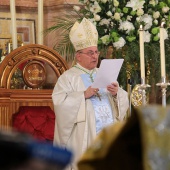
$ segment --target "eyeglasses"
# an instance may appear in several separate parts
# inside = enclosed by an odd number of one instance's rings
[[[86,53],[80,51],[79,53],[85,54],[91,57],[95,55],[96,56],[97,54],[97,56],[101,53],[97,51],[93,52],[95,51],[89,51]]]

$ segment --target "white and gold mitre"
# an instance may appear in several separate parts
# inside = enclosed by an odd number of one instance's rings
[[[96,28],[94,24],[93,26],[93,22],[92,24],[88,19],[84,18],[83,19],[81,22],[81,23],[76,22],[71,29],[70,33],[69,34],[70,39],[76,51],[93,46],[97,46],[98,38],[98,33]]]

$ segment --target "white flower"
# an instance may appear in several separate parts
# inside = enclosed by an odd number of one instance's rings
[[[95,16],[94,14],[94,20],[96,21],[100,21],[100,16],[96,14]]]
[[[112,22],[110,22],[111,27],[115,26],[114,25],[114,23]]]
[[[101,12],[101,8],[98,3],[98,2],[95,1],[94,3],[95,4],[90,7],[90,11],[93,13],[97,13]]]
[[[126,7],[130,7],[134,10],[132,11],[137,11],[135,10],[143,8],[143,4],[146,2],[143,0],[131,0],[128,2],[127,3]]]
[[[147,31],[144,31],[144,42],[150,42],[151,38],[151,34]]]
[[[140,22],[140,17],[137,17],[136,20],[138,22]]]
[[[119,6],[119,2],[116,0],[114,0],[113,3],[115,7],[118,7]]]
[[[141,0],[129,0],[125,1],[113,0],[78,0],[83,3],[86,10],[81,16],[85,15],[94,20],[93,21],[99,31],[99,38],[102,37],[103,41],[101,39],[101,47],[103,43],[114,44],[115,47],[120,48],[126,43],[130,43],[133,41],[138,41],[139,37],[138,33],[139,25],[143,25],[145,33],[145,42],[153,42],[158,41],[158,35],[153,34],[152,29],[159,26],[160,21],[164,20],[167,26],[167,32],[169,36],[170,31],[169,26],[170,28],[170,20],[169,15],[170,9],[169,2],[170,0],[147,0],[149,1]],[[106,40],[110,34],[115,38],[110,38],[107,42]],[[105,38],[104,35],[108,35]],[[107,3],[107,7],[105,6]],[[161,6],[165,6],[161,8]]]
[[[156,26],[158,24],[158,20],[154,19],[156,20],[153,21]]]
[[[99,25],[105,25],[109,26],[110,22],[110,19],[102,19],[99,23]]]
[[[150,0],[149,3],[150,4],[154,6],[158,3],[158,2],[154,0]]]
[[[93,18],[89,18],[91,19],[87,19],[95,25],[96,25],[95,19]]]
[[[122,48],[126,43],[126,41],[121,37],[120,36],[119,41],[113,43],[113,46],[117,49]]]
[[[105,14],[108,16],[112,16],[112,15],[111,11],[109,11]]]
[[[108,45],[109,41],[109,37],[111,36],[108,35],[106,35],[100,38],[101,39],[103,44]]]
[[[137,12],[137,16],[140,16],[144,14],[144,13],[143,9],[138,9]]]
[[[163,13],[167,13],[169,11],[169,7],[163,7],[162,10]]]
[[[80,7],[75,5],[74,7],[73,5],[73,9],[76,11],[79,11],[80,9]]]
[[[116,12],[113,17],[115,20],[120,20],[120,13],[118,13]]]
[[[128,33],[129,35],[130,31],[135,29],[134,25],[130,22],[128,21],[123,21],[125,22],[121,22],[119,28],[121,30],[126,31],[127,35]]]
[[[101,2],[106,3],[108,1],[106,0],[101,0]]]
[[[153,13],[153,18],[155,19],[159,18],[160,14],[160,12],[158,11],[154,12]]]
[[[151,28],[153,19],[152,19],[151,15],[145,14],[142,16],[141,17],[141,21],[145,22],[144,30],[147,30]]]
[[[128,15],[127,18],[128,21],[131,21],[132,17],[133,16]]]

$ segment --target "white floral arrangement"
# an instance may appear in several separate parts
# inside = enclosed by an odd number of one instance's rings
[[[74,10],[76,10],[81,16],[86,17],[92,21],[96,25],[99,35],[99,45],[105,45],[103,46],[113,45],[116,49],[120,49],[129,43],[139,40],[139,31],[140,25],[143,25],[144,33],[144,40],[146,43],[157,42],[159,41],[159,30],[161,22],[165,22],[164,32],[164,39],[168,39],[170,32],[170,0],[79,0],[82,4],[84,8],[80,8],[79,6],[74,6]]]

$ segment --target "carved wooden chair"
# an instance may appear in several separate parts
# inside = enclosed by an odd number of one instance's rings
[[[52,140],[53,132],[52,130],[48,131],[49,128],[54,129],[54,118],[53,105],[51,95],[56,82],[58,78],[62,73],[68,69],[67,63],[65,61],[57,52],[45,46],[36,44],[31,44],[20,47],[14,50],[8,55],[5,58],[0,64],[0,129],[4,129],[9,130],[12,128],[27,132],[40,139],[47,140]],[[26,123],[27,125],[27,130],[26,127]]]

